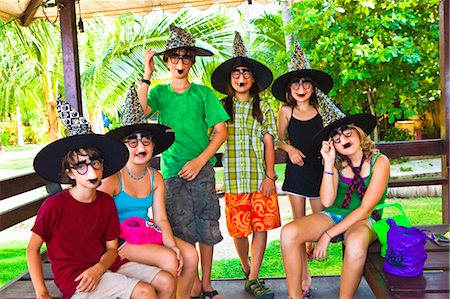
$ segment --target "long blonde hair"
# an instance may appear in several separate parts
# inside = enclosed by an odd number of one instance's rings
[[[360,146],[362,150],[366,160],[370,160],[374,153],[376,153],[380,151],[375,147],[375,143],[371,140],[370,135],[368,135],[359,127],[351,124],[347,126],[352,129],[358,136],[360,141]],[[340,154],[337,150],[336,152],[336,157],[335,166],[340,172],[347,164],[347,156]]]

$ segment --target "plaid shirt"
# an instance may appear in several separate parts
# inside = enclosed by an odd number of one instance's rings
[[[274,146],[277,142],[278,138],[277,133],[275,116],[271,108],[267,102],[261,101],[260,106],[263,117],[263,124],[260,124],[252,115],[253,109],[251,100],[246,102],[241,103],[234,98],[233,101],[234,123],[227,122],[228,136],[223,157],[225,192],[235,194],[259,192],[259,187],[262,181],[265,177],[265,162],[263,136],[266,134],[272,134],[274,141]]]

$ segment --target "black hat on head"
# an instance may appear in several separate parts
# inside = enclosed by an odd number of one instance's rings
[[[338,128],[343,125],[354,125],[360,128],[368,135],[373,131],[377,123],[376,117],[370,114],[354,114],[337,119],[325,127],[314,136],[310,144],[308,152],[315,153],[319,151],[321,147],[323,141],[328,140],[330,134],[334,129]]]
[[[211,51],[195,46],[196,41],[194,37],[189,33],[185,30],[179,27],[173,26],[175,25],[170,25],[170,35],[166,42],[166,49],[156,54],[157,55],[161,55],[169,51],[174,49],[185,48],[194,52],[196,56],[212,56],[214,55]]]
[[[253,59],[247,57],[246,50],[241,35],[236,31],[233,45],[234,53],[234,57],[224,62],[215,69],[211,77],[211,83],[214,89],[224,94],[228,93],[226,90],[227,82],[229,82],[231,72],[233,71],[238,67],[247,67],[253,74],[254,79],[259,91],[262,91],[269,87],[273,79],[272,73],[270,69],[261,63]]]
[[[154,148],[153,155],[159,154],[169,148],[175,140],[175,134],[173,130],[166,126],[158,124],[152,124],[148,123],[140,104],[134,84],[129,88],[129,91],[125,100],[122,121],[123,126],[116,129],[112,130],[105,135],[112,137],[121,141],[134,132],[147,132],[154,142]]]
[[[333,81],[332,77],[328,74],[322,71],[313,69],[310,68],[309,62],[304,52],[297,41],[296,41],[294,51],[292,57],[292,61],[290,65],[290,71],[284,74],[275,80],[272,86],[272,94],[279,100],[284,102],[286,101],[285,94],[288,87],[292,79],[300,78],[305,77],[313,79],[317,84],[318,88],[327,95],[333,86]]]
[[[71,136],[60,139],[49,144],[40,151],[36,156],[33,163],[33,167],[38,174],[46,180],[58,183],[71,183],[62,177],[62,161],[68,152],[79,148],[90,147],[98,149],[102,154],[104,160],[103,179],[119,171],[126,163],[128,159],[128,150],[122,143],[112,138],[102,135],[92,133],[90,124],[75,110],[67,103],[62,101],[59,95],[57,102],[57,111],[63,123],[67,128]]]

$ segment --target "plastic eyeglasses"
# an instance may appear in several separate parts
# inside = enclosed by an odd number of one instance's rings
[[[249,79],[252,74],[253,73],[249,70],[234,70],[231,74],[232,78],[237,79],[239,79],[240,75],[242,74],[242,75],[245,79]]]
[[[302,81],[304,82],[297,81],[293,81],[290,86],[291,86],[292,89],[297,90],[302,86],[305,90],[309,90],[312,86],[312,83],[308,81]]]
[[[341,138],[339,137],[343,135],[348,138],[352,136],[352,134],[353,130],[346,125],[344,125],[340,127],[336,129],[335,129],[331,132],[329,136],[332,138],[333,142],[333,143],[337,144],[341,143]]]
[[[129,144],[127,145],[131,148],[136,148],[138,144],[139,141],[141,141],[144,146],[147,146],[151,144],[153,138],[145,136],[147,137],[135,137],[129,138],[124,140],[124,143]]]
[[[92,166],[93,169],[98,170],[102,170],[103,168],[104,159],[98,158],[94,158],[96,159],[92,159],[91,162],[87,163],[84,161],[80,162],[73,166],[68,168],[75,169],[80,175],[84,175],[87,173],[89,165]]]
[[[171,55],[170,58],[171,63],[176,64],[178,63],[181,58],[183,64],[186,65],[187,65],[192,61],[193,57],[194,56],[188,55],[181,55],[173,54],[175,55]]]

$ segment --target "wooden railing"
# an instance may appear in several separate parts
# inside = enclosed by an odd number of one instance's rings
[[[49,194],[53,194],[61,190],[61,186],[57,184],[49,182],[41,178],[34,172],[29,174],[0,181],[0,200],[6,199],[12,196],[18,195],[41,187],[46,187],[47,194],[33,199],[25,204],[16,206],[6,211],[0,212],[0,231],[6,229],[35,215],[42,203]],[[445,151],[443,141],[439,139],[426,140],[405,142],[399,142],[379,143],[377,146],[381,152],[392,158],[420,156],[441,156],[442,164],[442,172],[441,176],[430,178],[413,178],[405,180],[394,180],[389,183],[390,187],[418,186],[427,185],[442,185],[444,190],[448,190],[449,179],[448,172],[449,154]],[[443,204],[443,223],[448,223],[449,216],[448,205],[449,200],[447,192],[443,192],[442,200]],[[285,163],[286,155],[284,151],[276,150],[276,163]],[[215,166],[220,168],[222,154],[216,154],[218,161]],[[152,167],[159,168],[159,159],[152,160]]]

